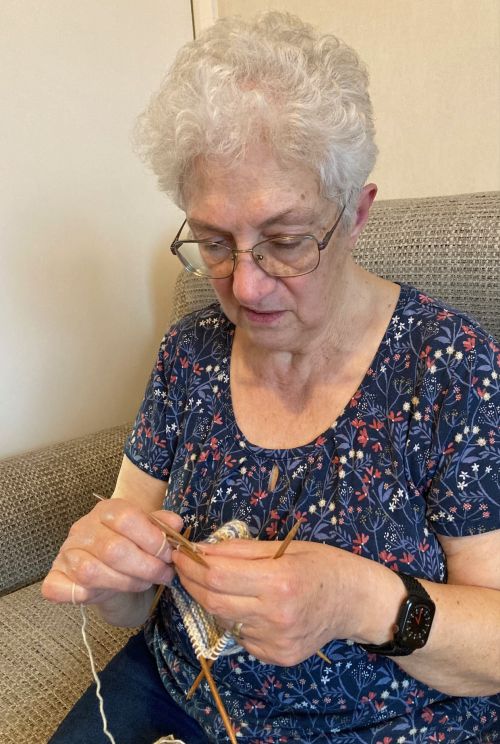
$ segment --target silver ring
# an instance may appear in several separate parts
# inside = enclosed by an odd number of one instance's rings
[[[241,622],[235,622],[230,631],[231,635],[236,639],[241,639],[242,635],[242,631],[243,623]]]

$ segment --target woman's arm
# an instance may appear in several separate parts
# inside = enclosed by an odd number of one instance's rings
[[[184,586],[208,611],[220,618],[222,625],[229,629],[237,622],[242,622],[242,643],[248,651],[263,661],[290,667],[309,657],[331,640],[347,638],[361,643],[382,644],[392,639],[392,629],[407,591],[394,571],[372,560],[324,544],[294,541],[279,560],[272,559],[278,545],[273,542],[235,540],[220,544],[204,546],[204,557],[211,567],[207,570],[176,551],[173,558]],[[426,581],[422,583],[436,604],[436,612],[429,639],[425,647],[406,657],[394,657],[394,661],[411,675],[434,688],[451,695],[476,696],[492,694],[500,690],[500,530],[472,537],[441,540],[448,557],[450,582],[446,585]]]
[[[408,673],[440,691],[459,696],[477,696],[493,694],[500,691],[500,530],[479,535],[457,538],[439,536],[447,558],[448,572],[448,584],[443,585],[421,580],[424,586],[436,604],[436,613],[428,642],[425,647],[408,656],[396,659],[397,663]]]
[[[166,483],[144,473],[124,457],[112,498],[98,503],[90,512],[73,525],[43,584],[42,595],[49,601],[94,604],[104,619],[115,625],[137,626],[146,619],[151,602],[154,584],[168,584],[172,579],[171,548],[164,540],[163,532],[147,518],[147,514],[162,507]],[[171,512],[159,511],[157,515],[175,529],[182,529],[182,519]]]

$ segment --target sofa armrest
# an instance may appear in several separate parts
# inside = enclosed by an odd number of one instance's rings
[[[113,490],[122,459],[124,440],[132,426],[128,423],[98,433],[17,456],[10,457],[0,461],[0,594],[5,594],[32,583],[45,576],[72,523],[95,505],[94,491],[109,496]]]

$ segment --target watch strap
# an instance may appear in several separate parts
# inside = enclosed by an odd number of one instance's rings
[[[386,643],[377,645],[371,644],[359,644],[369,653],[374,653],[389,656],[406,656],[411,654],[416,649],[405,646],[398,641],[398,635],[400,628],[401,619],[404,613],[404,609],[410,597],[418,598],[424,601],[433,603],[431,597],[419,581],[415,578],[406,574],[396,572],[396,574],[401,580],[405,586],[408,592],[408,596],[401,606],[396,623],[396,631],[394,639]]]

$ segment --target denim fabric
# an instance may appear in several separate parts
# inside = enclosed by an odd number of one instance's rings
[[[164,688],[154,659],[149,652],[142,632],[132,638],[100,674],[105,713],[108,720],[108,728],[117,744],[151,744],[159,738],[171,734],[189,744],[208,744],[208,740],[197,723],[176,705]],[[91,685],[73,708],[50,740],[48,744],[109,744],[110,740],[104,733],[94,685]]]

